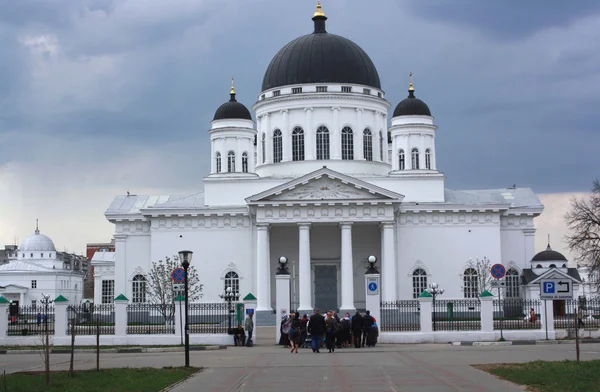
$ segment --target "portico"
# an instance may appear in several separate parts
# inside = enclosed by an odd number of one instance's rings
[[[354,287],[361,282],[355,276],[368,255],[375,254],[381,259],[384,279],[382,283],[382,298],[387,301],[396,299],[395,247],[394,243],[395,213],[402,200],[403,196],[331,170],[323,168],[307,175],[246,199],[256,223],[257,311],[271,311],[273,300],[271,290],[277,257],[284,255],[291,260],[297,260],[297,311],[309,313],[316,306],[334,306],[342,312],[354,312],[357,306],[356,293],[361,293],[362,288]],[[324,286],[317,289],[314,282],[320,282]],[[291,244],[292,236],[297,238],[297,244]],[[357,231],[361,238],[357,243]],[[275,236],[277,243],[273,243]]]

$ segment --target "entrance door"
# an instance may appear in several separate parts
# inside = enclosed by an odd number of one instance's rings
[[[337,277],[337,267],[334,265],[314,265],[314,291],[315,305],[323,314],[328,310],[338,310]]]

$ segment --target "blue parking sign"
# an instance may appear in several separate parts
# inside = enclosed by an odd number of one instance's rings
[[[545,282],[543,282],[543,293],[546,294],[554,294],[555,292],[555,282],[547,281]]]

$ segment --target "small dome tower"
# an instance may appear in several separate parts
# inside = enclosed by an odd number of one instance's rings
[[[430,109],[425,102],[415,97],[411,71],[409,79],[408,97],[399,103],[394,110],[391,122],[390,133],[392,141],[391,159],[392,163],[392,174],[413,174],[417,171],[426,173],[437,172],[435,153],[435,132],[437,128],[434,124]]]
[[[256,164],[255,147],[256,130],[249,110],[241,103],[237,101],[233,77],[230,93],[230,100],[222,105],[216,110],[209,133],[211,138],[211,176],[244,176],[254,173]]]

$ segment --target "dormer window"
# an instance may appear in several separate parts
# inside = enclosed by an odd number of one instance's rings
[[[317,86],[316,89],[317,92],[327,92],[327,86]]]
[[[44,253],[41,253],[41,258],[45,257],[44,256]]]
[[[264,100],[265,98],[265,94],[262,94],[261,96],[261,100]]]
[[[302,93],[302,87],[295,87],[297,88],[292,88],[292,94],[297,94]]]
[[[371,95],[371,89],[364,88],[363,90],[363,94],[370,95]]]
[[[351,93],[352,91],[352,87],[350,86],[342,86],[342,92],[345,93]]]
[[[273,91],[273,97],[277,97],[281,95],[281,91],[279,90],[275,90],[277,91]]]

